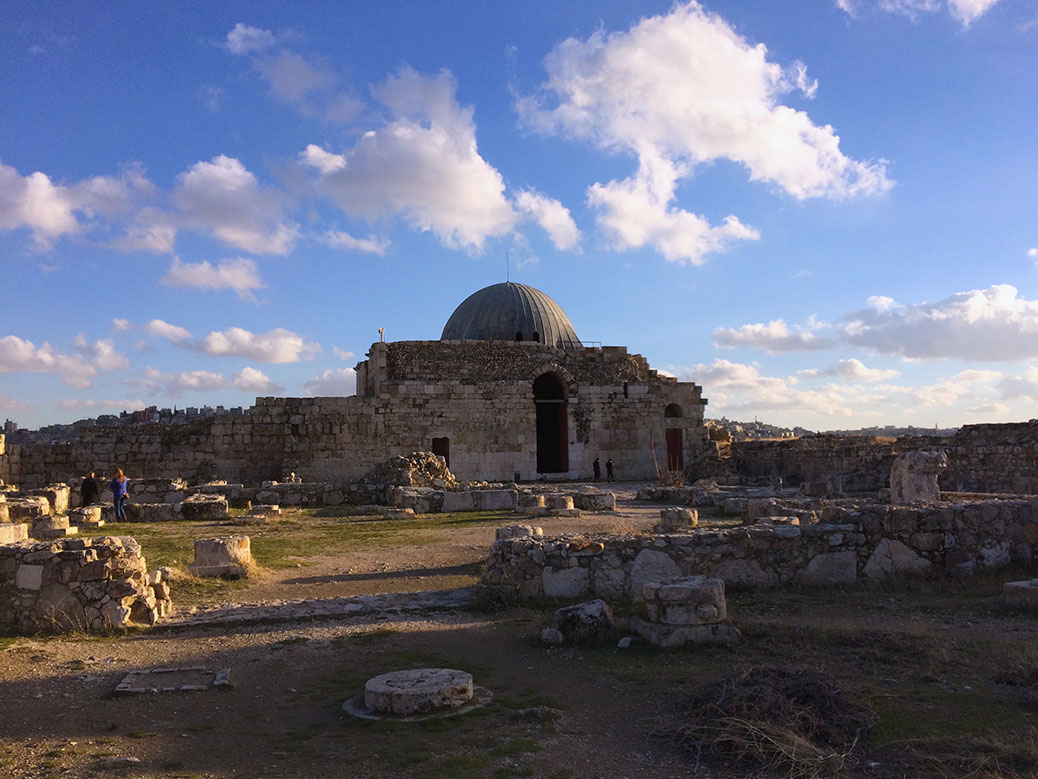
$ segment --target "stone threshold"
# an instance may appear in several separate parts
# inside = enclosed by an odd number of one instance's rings
[[[360,616],[377,613],[393,613],[461,609],[475,605],[477,601],[477,586],[450,590],[433,590],[347,597],[301,599],[233,604],[214,607],[195,607],[181,608],[152,628],[152,632],[204,626],[237,625],[252,623],[287,622]]]

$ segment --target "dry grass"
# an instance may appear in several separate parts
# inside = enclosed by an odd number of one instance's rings
[[[869,706],[849,699],[832,675],[807,668],[785,669],[762,666],[750,666],[738,672],[726,675],[697,688],[674,722],[660,732],[672,737],[697,758],[706,757],[767,774],[794,777],[834,776],[844,769],[860,737],[876,720]]]

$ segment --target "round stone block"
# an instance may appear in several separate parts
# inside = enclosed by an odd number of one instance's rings
[[[441,668],[425,668],[412,670],[390,672],[370,679],[365,686],[365,706],[370,712],[405,716],[433,711],[437,709],[460,707],[473,698],[473,683],[471,674],[457,670]]]

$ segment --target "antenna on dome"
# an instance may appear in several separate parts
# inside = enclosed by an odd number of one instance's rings
[[[506,250],[506,283],[509,283],[510,280],[509,275],[509,267],[510,263],[509,250]]]

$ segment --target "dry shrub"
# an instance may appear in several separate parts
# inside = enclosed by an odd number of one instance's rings
[[[831,776],[842,771],[861,734],[875,722],[875,715],[868,706],[850,700],[831,674],[807,668],[788,669],[753,666],[699,686],[684,706],[675,723],[662,730],[698,758],[704,756],[739,765],[743,768],[771,776],[808,777]]]

